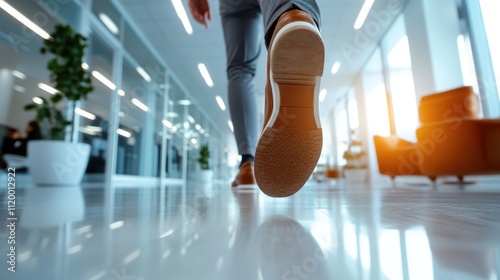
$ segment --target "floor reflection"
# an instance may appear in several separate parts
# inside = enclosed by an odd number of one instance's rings
[[[335,278],[328,272],[327,260],[319,245],[309,231],[300,225],[297,221],[285,216],[270,216],[259,228],[257,232],[257,258],[262,275],[264,280],[279,279],[331,279]]]
[[[20,222],[20,226],[29,229],[33,229],[48,228],[56,226],[61,226],[67,223],[77,222],[83,220],[85,211],[82,190],[80,187],[39,187],[26,190],[24,204],[24,206],[21,211]]]
[[[321,185],[310,185],[293,197],[282,199],[273,199],[262,194],[255,185],[234,189],[218,184],[202,185],[193,184],[157,187],[121,187],[111,186],[96,188],[40,187],[18,191],[17,203],[20,216],[17,231],[17,274],[9,274],[6,269],[0,270],[0,279],[97,280],[142,279],[146,280],[167,279],[291,280],[316,279],[323,280],[342,279],[498,279],[500,268],[500,192],[484,187],[479,191],[448,190],[444,192],[417,189],[347,188],[333,190]],[[0,252],[7,252],[6,242],[0,242]],[[6,199],[2,193],[1,207],[6,210]],[[6,230],[0,232],[1,241],[7,240]]]

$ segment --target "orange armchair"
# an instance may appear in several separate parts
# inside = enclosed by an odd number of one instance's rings
[[[381,136],[374,136],[374,141],[377,157],[379,172],[384,175],[390,176],[393,180],[398,176],[418,175],[422,175],[422,173],[419,166],[414,158],[417,153],[417,146],[416,144],[402,139],[396,136],[383,137]]]
[[[374,139],[380,173],[389,176],[393,179],[397,176],[408,175],[426,175],[434,182],[438,176],[457,176],[461,182],[466,175],[500,174],[500,119],[479,119],[479,109],[478,100],[471,87],[463,87],[422,97],[419,107],[419,118],[422,126],[417,129],[417,143],[415,144],[401,139],[396,136],[385,137],[375,136]]]
[[[419,165],[423,174],[430,176],[456,176],[461,180],[467,175],[495,174],[500,172],[500,119],[478,119],[478,100],[471,87],[462,87],[456,89],[423,97],[419,107],[421,126],[417,131],[417,148],[419,152]]]

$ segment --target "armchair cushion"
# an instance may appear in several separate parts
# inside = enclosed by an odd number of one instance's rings
[[[462,87],[426,96],[422,98],[419,107],[419,119],[422,125],[438,122],[447,121],[454,119],[477,119],[479,114],[479,107],[477,98],[472,87]]]

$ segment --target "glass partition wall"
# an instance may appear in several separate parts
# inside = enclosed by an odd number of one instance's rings
[[[84,182],[103,182],[111,180],[133,182],[136,177],[143,182],[158,182],[160,178],[166,182],[179,183],[199,170],[199,150],[202,145],[208,145],[211,153],[210,166],[214,171],[214,178],[221,179],[226,171],[224,155],[225,146],[215,126],[175,77],[175,69],[170,69],[159,57],[133,24],[124,19],[123,12],[110,1],[67,1],[59,6],[56,13],[44,13],[45,20],[40,27],[49,34],[57,23],[71,24],[76,31],[87,37],[89,46],[82,67],[91,71],[94,91],[77,106],[74,136],[77,141],[91,144],[91,154]],[[0,21],[2,28],[0,39],[0,49],[3,55],[0,64],[0,77],[2,84],[0,91],[0,125],[24,130],[26,123],[34,118],[34,114],[23,111],[24,105],[34,102],[36,96],[50,97],[50,89],[42,85],[50,85],[46,64],[49,58],[38,53],[44,38],[31,31],[11,15],[0,9]],[[43,1],[19,1],[7,0],[6,3],[19,12],[29,16],[47,10]]]

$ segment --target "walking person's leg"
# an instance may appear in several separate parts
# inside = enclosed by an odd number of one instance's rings
[[[320,79],[323,73],[325,55],[323,42],[318,29],[320,21],[319,9],[314,0],[281,0],[271,1],[261,0],[260,5],[264,17],[266,45],[268,50],[265,120],[264,127],[256,150],[255,163],[255,175],[257,183],[263,192],[271,196],[279,197],[293,195],[305,184],[313,171],[320,157],[322,145],[322,133],[318,110]]]
[[[254,184],[255,180],[253,172],[253,162],[259,134],[258,127],[258,114],[256,100],[256,93],[254,79],[262,41],[262,17],[258,3],[254,0],[244,0],[237,3],[233,0],[220,0],[221,12],[227,58],[228,98],[231,118],[239,153],[242,157],[239,173],[233,183],[233,187],[243,184]]]

